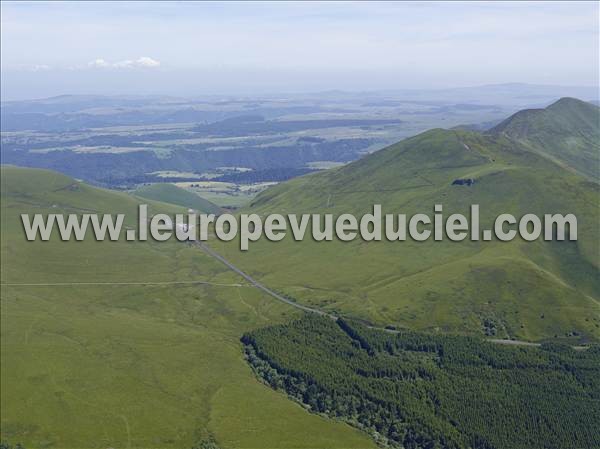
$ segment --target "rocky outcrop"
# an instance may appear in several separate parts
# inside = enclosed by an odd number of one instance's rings
[[[467,178],[463,179],[455,179],[452,183],[452,185],[463,185],[470,186],[474,184],[475,183],[475,179],[471,178]]]

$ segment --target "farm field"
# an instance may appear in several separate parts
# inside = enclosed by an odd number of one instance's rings
[[[190,182],[177,182],[175,185],[192,193],[207,201],[209,201],[221,207],[235,209],[243,207],[249,204],[258,194],[277,183],[273,182],[267,182],[247,184],[238,184],[231,182],[209,181],[195,181]]]
[[[207,180],[221,167],[234,167],[252,172],[253,182],[273,181],[270,170],[279,170],[278,181],[293,178],[307,169],[320,169],[348,163],[403,139],[435,127],[451,128],[458,126],[481,130],[488,129],[519,109],[546,106],[561,94],[587,99],[597,98],[597,91],[592,88],[566,88],[519,84],[430,91],[400,90],[357,93],[339,91],[298,95],[286,94],[278,98],[266,97],[233,98],[113,97],[85,95],[69,95],[37,100],[2,102],[1,151],[3,163],[53,169],[99,186],[129,190],[145,183]],[[244,204],[241,196],[210,193],[209,201],[222,198],[221,205],[238,206]]]

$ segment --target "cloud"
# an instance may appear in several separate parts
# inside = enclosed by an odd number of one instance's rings
[[[118,69],[141,68],[155,68],[160,66],[160,61],[146,56],[142,56],[135,60],[131,60],[129,59],[112,63],[110,63],[105,60],[101,58],[96,59],[88,63],[88,68],[114,68]]]
[[[35,64],[49,64],[54,72],[66,69],[112,74],[124,83],[129,73],[165,72],[156,89],[163,89],[165,84],[177,85],[181,78],[202,76],[204,81],[236,90],[249,84],[249,78],[264,71],[264,85],[271,85],[280,80],[285,89],[309,85],[308,76],[317,90],[336,87],[342,75],[355,79],[358,90],[380,87],[441,87],[519,81],[534,83],[577,84],[598,84],[598,24],[599,2],[225,2],[2,2],[2,70],[26,71]],[[99,64],[91,60],[104,57]]]
[[[136,61],[135,62],[137,66],[142,67],[147,67],[151,68],[160,66],[160,62],[152,58],[143,56],[144,57],[141,57]]]
[[[106,68],[111,66],[106,60],[99,58],[88,63],[88,67],[95,68]]]

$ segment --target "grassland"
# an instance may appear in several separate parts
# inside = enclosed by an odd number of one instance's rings
[[[564,98],[547,108],[521,111],[499,124],[493,131],[502,133],[516,140],[527,148],[545,156],[568,169],[581,174],[596,182],[600,181],[600,110],[597,106],[571,98]]]
[[[600,213],[598,185],[542,153],[544,147],[531,150],[536,140],[516,139],[502,132],[483,134],[465,131],[437,129],[421,134],[343,167],[298,178],[269,189],[257,197],[248,210],[264,215],[271,213],[353,213],[356,217],[372,211],[372,204],[381,204],[385,213],[433,213],[433,204],[443,204],[445,217],[455,212],[469,215],[470,204],[480,204],[482,229],[491,228],[498,213],[510,213],[519,218],[526,213],[574,213],[578,218],[578,242],[526,242],[520,239],[510,242],[490,241],[365,242],[359,239],[352,242],[316,242],[309,239],[297,243],[290,237],[276,243],[260,240],[242,254],[234,244],[219,244],[218,250],[256,278],[300,302],[341,314],[369,320],[380,325],[392,325],[433,332],[452,332],[478,334],[491,333],[497,337],[527,340],[566,339],[583,341],[600,339],[600,254],[598,250]],[[563,129],[563,139],[580,134],[576,122]],[[473,186],[456,186],[451,183],[457,178],[474,178]],[[530,134],[538,129],[534,121],[528,129]],[[561,103],[572,109],[572,101]],[[560,105],[550,109],[553,114]]]
[[[370,448],[374,445],[366,435],[341,423],[307,413],[303,408],[258,382],[244,361],[239,340],[241,333],[298,316],[295,311],[266,297],[195,248],[176,243],[130,242],[97,242],[90,238],[82,242],[25,242],[19,213],[52,213],[94,211],[128,214],[127,224],[132,225],[138,200],[129,195],[93,188],[62,175],[49,171],[2,167],[1,276],[1,438],[14,444],[20,442],[28,448],[188,448],[211,436],[223,448]],[[149,202],[152,212],[166,209],[166,204]]]
[[[221,448],[373,448],[373,442],[364,434],[340,422],[312,414],[259,382],[245,362],[239,340],[241,334],[288,322],[299,316],[297,311],[268,298],[196,248],[179,243],[129,242],[25,242],[18,214],[97,211],[128,214],[127,224],[133,226],[138,199],[128,194],[96,189],[53,172],[6,167],[2,169],[1,414],[1,438],[31,448],[184,448],[213,437]],[[444,204],[444,213],[467,213],[470,204],[480,204],[482,227],[488,227],[497,213],[575,213],[579,220],[579,241],[573,242],[377,242],[263,241],[251,244],[249,252],[239,253],[236,241],[229,244],[212,241],[210,245],[266,285],[308,305],[381,324],[427,331],[432,334],[458,333],[533,340],[599,341],[600,337],[599,185],[583,176],[572,161],[560,160],[531,139],[502,130],[488,134],[436,129],[404,141],[354,163],[283,183],[259,194],[246,209],[259,213],[367,213],[376,202],[388,213],[433,212],[433,204]],[[161,202],[146,201],[153,211],[184,210]],[[456,178],[475,178],[473,186],[452,186]],[[565,139],[580,132],[573,122],[561,133]]]
[[[196,182],[179,182],[175,184],[179,187],[183,188],[218,206],[226,208],[240,208],[248,205],[258,194],[275,183],[265,182],[252,184],[240,185],[230,182],[208,181],[198,181]]]
[[[172,184],[168,183],[155,184],[145,185],[138,188],[132,193],[137,196],[143,198],[172,204],[195,210],[202,213],[210,213],[217,214],[221,211],[220,207],[216,205],[196,194]]]

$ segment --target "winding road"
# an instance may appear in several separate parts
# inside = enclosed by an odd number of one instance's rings
[[[270,289],[234,265],[229,261],[206,245],[205,243],[197,241],[195,244],[208,254],[248,281],[253,286],[263,291],[272,297],[291,306],[306,312],[314,313],[337,320],[337,317],[324,311],[299,304]]]
[[[239,275],[249,282],[253,286],[261,290],[270,296],[286,304],[306,312],[313,313],[333,319],[337,320],[338,316],[329,313],[322,310],[306,306],[298,303],[272,290],[248,274],[243,271],[221,255],[212,249],[204,242],[196,241],[194,244],[206,253],[219,261],[231,270]],[[487,339],[487,341],[498,344],[519,346],[540,347],[540,343],[519,340],[499,339]],[[398,331],[391,329],[368,325],[367,327],[371,329],[383,331],[390,333],[400,333]],[[587,349],[587,346],[572,346],[577,350]]]

